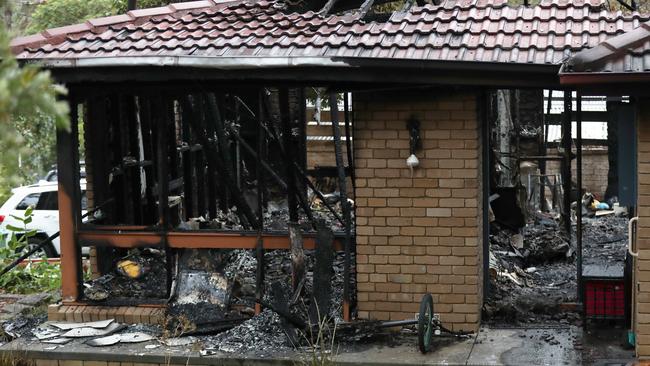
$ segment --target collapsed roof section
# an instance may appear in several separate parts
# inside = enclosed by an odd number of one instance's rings
[[[406,11],[395,12],[384,22],[366,20],[357,12],[325,16],[315,12],[295,13],[285,12],[281,3],[264,0],[260,2],[205,0],[171,5],[164,7],[131,11],[127,14],[87,21],[82,24],[47,30],[40,34],[15,39],[11,45],[19,60],[38,61],[52,68],[138,66],[169,66],[228,70],[307,67],[358,68],[377,67],[488,71],[492,70],[515,71],[519,68],[532,73],[556,74],[560,63],[573,53],[635,28],[650,18],[637,12],[630,15],[604,10],[600,1],[586,1],[546,0],[536,7],[509,7],[506,0],[447,0],[438,5],[415,6]]]

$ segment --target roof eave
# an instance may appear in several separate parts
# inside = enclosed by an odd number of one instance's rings
[[[571,72],[567,73],[560,73],[559,79],[562,85],[573,86],[612,84],[634,84],[650,82],[650,73],[642,72],[616,73],[618,72]]]
[[[438,80],[442,83],[461,83],[465,85],[515,85],[519,82],[526,86],[521,76],[529,75],[538,79],[536,87],[544,83],[551,86],[560,84],[557,75],[560,65],[548,64],[531,64],[455,61],[396,59],[362,58],[356,57],[203,57],[171,56],[123,57],[23,60],[23,62],[32,62],[51,69],[55,74],[59,70],[75,70],[74,81],[96,81],[91,70],[98,69],[119,70],[125,68],[169,68],[198,70],[198,73],[187,73],[187,79],[203,79],[208,72],[220,71],[229,72],[257,72],[256,79],[262,73],[273,74],[267,71],[280,69],[295,70],[312,70],[316,68],[346,72],[353,70],[360,73],[354,76],[355,80],[368,82],[399,81],[401,76],[407,73],[412,76],[422,71],[422,83],[429,83],[433,80]],[[138,75],[128,74],[129,79],[135,82],[139,79]],[[339,81],[344,82],[347,73],[342,73]],[[336,79],[334,75],[326,75],[328,80]],[[247,78],[246,73],[237,79]],[[485,81],[472,81],[477,78]],[[384,73],[376,73],[379,69]],[[312,72],[317,79],[317,73]]]

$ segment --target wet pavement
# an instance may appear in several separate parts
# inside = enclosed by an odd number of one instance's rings
[[[550,327],[541,325],[524,328],[497,328],[483,327],[476,335],[464,340],[442,337],[434,339],[434,351],[426,355],[419,354],[416,347],[417,340],[414,334],[401,335],[398,342],[383,342],[337,345],[333,358],[337,364],[348,365],[539,365],[622,364],[633,361],[633,351],[623,349],[602,334],[588,329],[587,333],[575,326],[564,326]],[[245,364],[253,361],[257,364],[280,365],[294,365],[297,361],[309,359],[311,355],[310,351],[303,348],[296,350],[284,350],[278,353],[270,352],[264,354],[230,353],[222,352],[201,356],[201,343],[174,347],[166,346],[157,340],[136,344],[128,344],[105,347],[92,347],[77,341],[52,349],[52,346],[24,337],[0,348],[0,352],[11,350],[25,350],[32,358],[65,359],[73,356],[95,360],[133,362],[135,358],[141,363],[167,362],[197,365],[222,364]]]

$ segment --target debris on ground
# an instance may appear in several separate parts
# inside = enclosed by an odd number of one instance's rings
[[[566,304],[576,303],[577,297],[576,239],[574,234],[570,243],[556,215],[537,212],[532,214],[527,225],[518,232],[495,223],[491,223],[490,238],[490,285],[489,294],[483,309],[485,318],[492,322],[521,323],[535,323],[553,321],[566,324],[580,323],[578,314],[566,310]],[[597,215],[603,206],[593,206],[593,200],[585,200],[583,207],[583,268],[588,267],[601,266],[609,268],[616,267],[623,273],[627,241],[627,218],[623,216],[626,211],[618,208],[618,203],[609,203],[617,208],[618,215]]]
[[[165,298],[167,292],[166,273],[166,256],[163,250],[152,248],[136,248],[128,251],[127,255],[120,259],[112,271],[96,279],[84,283],[84,297],[88,300],[94,302],[101,302],[111,299],[129,298],[156,299]]]
[[[261,353],[278,352],[285,350],[290,350],[295,348],[282,325],[282,320],[278,314],[266,308],[264,311],[239,325],[227,331],[206,339],[204,344],[206,352],[217,351],[231,353],[248,353],[252,351],[257,354]]]
[[[210,218],[200,217],[192,218],[179,224],[177,229],[185,231],[210,230],[240,231],[245,229],[237,212],[237,208],[233,207],[226,211],[218,209],[214,218]],[[344,226],[328,208],[327,206],[331,207],[338,216],[342,217],[342,209],[338,192],[325,194],[326,203],[314,198],[310,200],[310,209],[314,217],[315,221],[323,221],[333,232],[340,232],[344,231]],[[266,232],[288,232],[289,212],[287,200],[283,198],[275,201],[269,201],[263,213],[263,225]],[[301,210],[298,222],[303,232],[314,232],[314,229],[307,215]],[[350,212],[354,215],[354,209]],[[352,205],[355,203],[349,200]],[[354,224],[354,216],[352,221]]]

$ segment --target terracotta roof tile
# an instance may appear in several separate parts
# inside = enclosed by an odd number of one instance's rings
[[[506,0],[445,0],[440,6],[428,5],[413,8],[406,13],[394,13],[387,22],[370,22],[360,19],[355,14],[323,16],[313,12],[300,13],[284,13],[277,4],[266,0],[257,2],[204,0],[170,5],[165,7],[132,11],[125,15],[91,20],[83,24],[48,30],[39,35],[15,39],[11,46],[19,59],[67,59],[122,56],[178,56],[229,57],[246,56],[269,57],[308,57],[315,56],[362,57],[454,61],[472,61],[540,64],[557,64],[571,54],[632,29],[650,19],[649,15],[612,13],[604,11],[598,0],[545,0],[537,7],[509,7]]]

